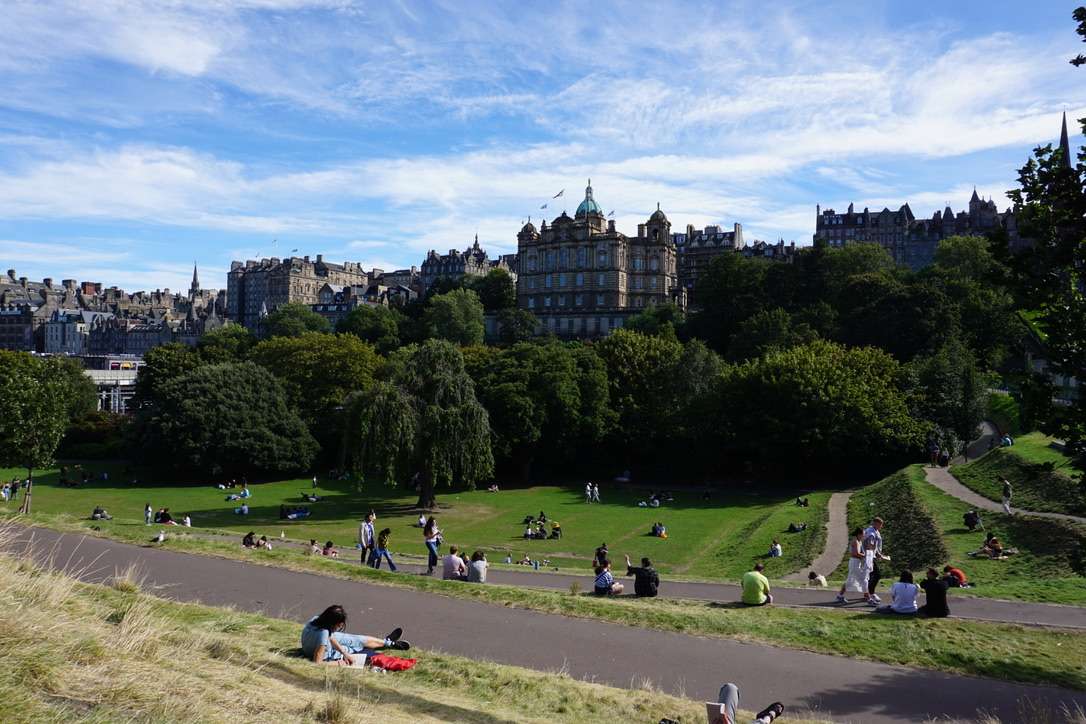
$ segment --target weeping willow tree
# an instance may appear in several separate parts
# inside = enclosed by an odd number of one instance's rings
[[[457,482],[472,488],[494,472],[488,414],[476,398],[473,383],[466,371],[460,350],[449,342],[432,340],[420,346],[405,349],[389,364],[392,370],[387,381],[378,382],[365,392],[352,398],[346,407],[348,419],[345,429],[344,450],[347,462],[365,475],[389,481],[404,480],[418,472],[419,490],[418,507],[429,509],[436,505],[435,488]]]

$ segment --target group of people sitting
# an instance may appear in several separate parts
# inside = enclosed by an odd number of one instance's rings
[[[642,500],[637,503],[638,507],[651,507],[656,508],[660,506],[662,502],[674,502],[673,495],[668,491],[662,491],[658,494],[650,490],[650,494],[647,500]]]
[[[179,525],[186,527],[191,527],[191,517],[186,513],[179,522],[175,520],[167,507],[162,507],[154,513],[153,521],[155,524],[176,526]]]
[[[225,500],[229,502],[230,501],[245,500],[253,495],[244,482],[241,489],[238,493],[232,493],[226,496]]]
[[[317,555],[334,558],[338,558],[339,554],[332,541],[326,541],[323,547],[317,543],[317,539],[310,539],[308,546],[306,548],[306,555]]]
[[[592,564],[596,577],[594,583],[594,595],[601,596],[621,595],[624,591],[624,585],[616,581],[612,572],[607,545],[604,541],[595,551]],[[627,568],[625,576],[634,576],[634,585],[635,595],[639,597],[654,597],[658,594],[659,584],[659,577],[649,558],[643,556],[640,566],[632,566],[630,556],[624,555]]]
[[[970,557],[976,557],[989,558],[995,560],[1004,560],[1009,557],[1018,553],[1018,548],[1012,548],[1004,547],[998,537],[989,531],[986,535],[985,543],[978,550],[967,553]]]
[[[315,503],[321,501],[322,497],[318,495],[305,491],[301,491],[300,495],[303,501],[311,503]]]
[[[655,537],[659,537],[665,539],[668,537],[667,529],[665,525],[660,522],[654,522],[654,523],[650,530],[651,535]]]
[[[449,548],[449,553],[442,559],[442,571],[444,580],[456,580],[477,583],[486,583],[489,564],[483,552],[477,549],[468,560],[466,553],[460,553],[458,547],[454,545]]]
[[[891,603],[875,609],[876,613],[893,614],[911,616],[917,615],[932,618],[940,618],[949,616],[949,609],[947,601],[947,593],[949,586],[945,578],[940,578],[939,573],[933,568],[928,568],[925,579],[916,585],[912,571],[902,570],[899,581],[891,585]],[[925,591],[926,601],[924,605],[918,605],[917,598],[920,590]]]
[[[790,522],[788,529],[788,533],[796,533],[805,531],[807,528],[807,523],[800,523]]]
[[[280,520],[297,520],[306,518],[310,516],[311,512],[308,506],[287,506],[281,503],[279,514]]]
[[[799,507],[810,507],[809,498],[805,497],[801,498],[797,497],[795,501],[795,505]]]
[[[251,531],[245,535],[242,542],[243,547],[250,549],[261,549],[272,550],[272,546],[266,536],[262,535],[258,540],[255,536],[255,532]]]
[[[526,539],[560,539],[562,535],[560,524],[556,521],[550,521],[550,531],[548,535],[546,524],[548,520],[543,510],[541,510],[538,519],[530,515],[524,517],[523,523],[526,525],[523,537]]]
[[[100,506],[96,506],[93,511],[91,516],[91,520],[112,520],[112,516],[103,508]]]

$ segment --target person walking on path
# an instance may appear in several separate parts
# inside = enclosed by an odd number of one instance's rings
[[[382,558],[386,559],[389,565],[390,571],[395,572],[397,568],[392,559],[388,548],[388,540],[391,534],[391,528],[385,528],[380,531],[377,536],[376,545],[373,561],[373,568],[380,569],[381,562]]]
[[[865,554],[870,560],[869,565],[870,573],[868,581],[868,603],[880,604],[881,600],[875,592],[878,584],[881,579],[881,573],[879,567],[879,561],[889,561],[890,557],[883,553],[883,539],[880,531],[885,522],[879,517],[874,517],[870,526],[864,530],[864,544]]]
[[[1001,481],[1003,482],[1002,493],[1002,505],[1004,512],[1008,515],[1012,515],[1011,504],[1011,499],[1013,491],[1011,483],[1005,478]]]
[[[857,527],[852,533],[852,538],[849,543],[848,553],[849,561],[847,577],[836,598],[837,603],[847,603],[846,591],[850,591],[862,593],[864,601],[872,605],[877,605],[870,601],[870,594],[867,589],[871,571],[869,565],[869,560],[864,548],[864,531],[863,527]]]
[[[318,478],[315,474],[312,478],[312,488],[316,489],[318,486]]]
[[[429,516],[423,529],[424,541],[426,547],[428,551],[428,566],[427,575],[432,575],[434,570],[438,563],[438,550],[441,540],[441,531],[438,527],[434,516]]]
[[[593,487],[591,482],[587,482],[585,488],[585,503],[592,503],[592,487]]]
[[[363,566],[377,567],[374,565],[376,558],[376,539],[374,525],[375,514],[371,511],[365,517],[359,526],[358,535],[358,542],[361,547],[361,562]]]
[[[601,502],[600,497],[598,484],[593,483],[592,488],[592,502],[599,503]]]

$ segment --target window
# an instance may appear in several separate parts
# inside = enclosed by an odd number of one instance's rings
[[[598,258],[597,262],[599,267],[606,267],[608,264],[608,252],[606,246],[600,246],[598,250]]]
[[[587,249],[584,247],[579,247],[577,250],[577,268],[584,268],[587,264]]]
[[[560,267],[558,268],[564,269],[568,267],[568,249],[562,248],[559,254],[560,262],[559,260]]]
[[[584,276],[583,271],[576,274],[575,281],[576,287],[582,287],[584,284]]]
[[[528,283],[527,285],[529,290],[534,290],[536,287],[536,278],[534,277],[529,277],[528,279]]]
[[[605,275],[602,273],[597,273],[597,286],[602,288],[605,284]]]
[[[534,309],[535,307],[535,298],[533,297],[529,297],[528,300],[528,308],[530,309]]]
[[[558,276],[559,279],[558,284],[559,287],[564,287],[566,284],[566,276],[564,273],[560,273]]]
[[[550,274],[546,274],[545,277],[545,287],[547,288],[551,288],[552,286],[552,275]]]
[[[583,294],[575,294],[575,306],[583,306],[584,300]]]
[[[642,279],[639,275],[633,278],[633,288],[639,290],[642,288]]]
[[[551,304],[551,298],[550,296],[546,296],[545,298],[544,296],[544,307],[550,308]]]
[[[657,278],[655,277],[650,277],[649,282],[650,289],[656,289],[657,285]]]
[[[632,262],[634,272],[635,271],[641,271],[643,268],[643,259],[640,257],[633,257]]]
[[[554,251],[547,251],[545,257],[546,271],[553,271],[555,264],[555,256]]]
[[[597,306],[603,306],[604,304],[604,295],[602,294],[597,294],[596,297],[596,302]]]
[[[659,271],[659,261],[658,257],[652,257],[650,260],[650,271]]]

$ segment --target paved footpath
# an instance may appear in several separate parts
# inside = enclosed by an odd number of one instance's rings
[[[944,492],[970,505],[983,510],[994,512],[1003,512],[1001,503],[993,501],[977,493],[963,484],[946,468],[938,467],[934,468],[925,466],[924,470],[927,481]],[[1086,525],[1086,518],[1058,513],[1022,510],[1014,506],[1012,497],[1012,504],[1011,508],[1014,513],[1036,517],[1064,520]]]
[[[732,680],[740,686],[745,704],[756,708],[778,699],[793,707],[809,707],[837,722],[880,724],[926,721],[930,716],[974,717],[979,706],[1012,722],[1021,698],[1086,706],[1086,693],[911,669],[845,658],[570,618],[440,596],[417,591],[356,582],[215,558],[34,529],[30,545],[35,555],[73,571],[85,581],[100,582],[134,563],[143,575],[144,589],[162,597],[225,606],[301,622],[334,601],[346,606],[356,631],[378,635],[402,624],[408,637],[423,648],[546,671],[563,670],[575,677],[627,688],[639,687],[646,680],[668,692],[711,701],[722,682]],[[653,721],[668,712],[652,712]]]

